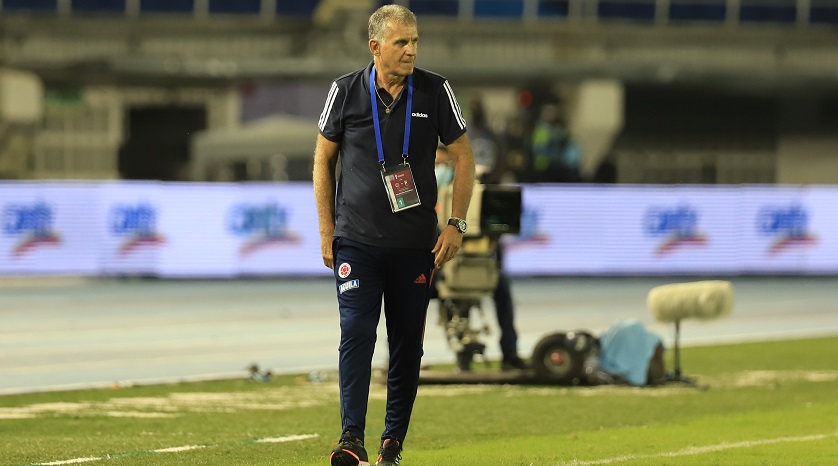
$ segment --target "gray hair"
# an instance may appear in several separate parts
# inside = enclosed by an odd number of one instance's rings
[[[389,20],[401,25],[412,26],[417,26],[417,20],[415,14],[407,8],[403,6],[395,4],[388,4],[379,8],[370,16],[368,26],[368,34],[370,40],[383,41],[387,36],[387,31]]]

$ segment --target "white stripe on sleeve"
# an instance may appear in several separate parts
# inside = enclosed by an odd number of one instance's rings
[[[321,132],[323,131],[335,100],[339,92],[339,88],[337,87],[336,82],[333,82],[329,91],[323,111],[320,116],[318,125]]]
[[[466,126],[466,122],[462,115],[461,109],[451,88],[447,80],[444,83],[444,88],[448,96],[449,101],[453,112],[459,125],[460,129],[464,129]]]

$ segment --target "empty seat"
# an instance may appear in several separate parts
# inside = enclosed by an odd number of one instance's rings
[[[311,17],[317,8],[319,2],[314,0],[281,0],[276,2],[276,13],[281,16],[294,16]]]
[[[669,7],[669,18],[674,21],[721,22],[725,20],[726,14],[726,2],[723,0],[710,1],[710,0],[699,1],[693,0],[673,0]]]
[[[221,14],[258,14],[261,10],[261,0],[209,0],[209,9],[210,13]]]
[[[72,12],[77,13],[124,13],[126,7],[125,0],[72,0],[71,4]]]
[[[601,19],[625,19],[639,21],[649,21],[654,20],[656,12],[656,6],[655,2],[642,1],[612,0],[601,0],[598,5],[598,14]]]
[[[838,25],[838,5],[832,0],[812,0],[810,12],[810,22],[816,24],[825,24]]]
[[[28,11],[56,12],[57,8],[57,0],[3,0],[2,5],[4,11],[21,11],[23,12]]]
[[[743,3],[740,10],[740,21],[745,22],[795,23],[796,19],[796,0],[783,0],[785,1]]]
[[[459,12],[459,8],[458,2],[454,2],[447,0],[412,0],[410,3],[410,7],[413,12],[418,15],[451,16],[457,16]]]
[[[140,0],[140,12],[157,13],[192,13],[194,10],[194,0]]]
[[[474,17],[505,18],[521,18],[523,14],[523,0],[475,0],[474,5]]]

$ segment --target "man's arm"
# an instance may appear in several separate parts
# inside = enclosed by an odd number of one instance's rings
[[[332,239],[335,227],[335,203],[336,181],[336,168],[340,146],[338,143],[332,142],[318,133],[314,156],[313,183],[316,207],[318,214],[321,249],[324,264],[329,268],[334,269],[334,260],[332,248]]]
[[[455,217],[465,219],[467,214],[473,190],[475,175],[475,170],[474,157],[469,139],[466,133],[446,147],[454,165],[452,216]]]
[[[473,190],[475,173],[474,158],[470,142],[466,133],[446,147],[454,165],[454,177],[452,189],[452,217],[466,218]],[[457,253],[462,243],[462,236],[454,226],[448,225],[442,231],[432,252],[435,254],[435,266],[440,267]]]

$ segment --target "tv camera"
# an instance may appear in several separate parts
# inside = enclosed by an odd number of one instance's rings
[[[457,367],[462,371],[470,371],[472,363],[477,357],[488,364],[485,354],[486,345],[480,338],[490,332],[484,316],[482,327],[474,321],[472,310],[477,310],[483,317],[482,298],[491,296],[498,282],[499,272],[498,258],[501,234],[519,234],[521,226],[522,195],[520,186],[476,183],[473,189],[472,199],[466,220],[468,226],[459,252],[450,261],[443,265],[435,280],[439,299],[439,323],[444,329],[448,346],[455,352]],[[451,215],[452,185],[440,187],[438,195],[438,219],[440,231],[446,226]]]

